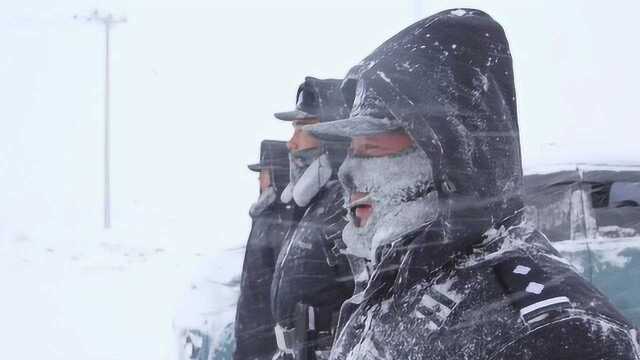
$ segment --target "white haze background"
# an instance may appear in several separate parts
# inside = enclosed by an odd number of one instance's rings
[[[515,66],[523,154],[526,166],[570,161],[635,163],[639,152],[637,90],[640,76],[637,70],[636,15],[640,9],[637,1],[606,2],[574,0],[390,1],[372,0],[276,1],[27,0],[0,2],[0,235],[0,357],[28,359],[170,359],[171,318],[182,293],[202,256],[243,245],[249,230],[248,208],[257,196],[257,178],[245,166],[257,159],[260,139],[287,139],[290,125],[274,120],[271,113],[292,108],[296,88],[306,75],[338,78],[382,41],[421,17],[452,7],[480,7],[501,22],[510,40]],[[113,231],[102,231],[103,29],[71,19],[96,8],[127,15],[129,22],[112,30]]]

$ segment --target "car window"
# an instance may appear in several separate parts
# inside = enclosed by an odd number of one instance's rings
[[[611,185],[611,188],[609,194],[609,207],[622,207],[633,206],[637,207],[640,203],[640,182],[616,182]]]
[[[610,200],[611,183],[597,183],[591,185],[591,192],[592,208],[605,208],[609,206]]]

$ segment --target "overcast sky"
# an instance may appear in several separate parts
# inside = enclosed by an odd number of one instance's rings
[[[291,130],[289,125],[273,119],[272,112],[292,109],[297,86],[305,76],[340,77],[384,40],[418,19],[447,8],[471,6],[487,11],[503,25],[509,37],[514,58],[523,154],[527,165],[573,161],[639,162],[637,89],[638,75],[635,17],[640,7],[636,1],[616,2],[565,0],[400,1],[396,0],[251,1],[159,0],[25,0],[0,3],[0,234],[0,240],[21,236],[36,239],[47,237],[92,238],[101,228],[102,185],[103,33],[98,25],[74,21],[71,16],[98,8],[128,16],[129,21],[112,31],[113,236],[120,237],[142,236],[152,241],[157,237],[200,246],[230,247],[244,242],[249,228],[248,207],[258,194],[256,176],[245,165],[257,159],[260,139],[286,139]]]

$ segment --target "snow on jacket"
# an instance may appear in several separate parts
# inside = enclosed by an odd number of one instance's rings
[[[256,359],[271,359],[276,350],[276,340],[273,330],[275,323],[271,314],[270,303],[270,289],[276,262],[281,246],[297,224],[292,208],[276,201],[270,208],[254,218],[249,238],[247,242],[241,281],[241,291],[237,306],[236,325],[236,351],[233,359],[251,360]]]
[[[520,224],[494,231],[469,254],[454,257],[435,271],[427,272],[420,253],[430,249],[422,243],[430,240],[427,233],[395,243],[393,249],[388,249],[380,266],[391,270],[376,273],[367,290],[350,301],[359,303],[351,314],[344,314],[348,319],[332,351],[331,359],[545,359],[638,359],[636,332],[604,296],[576,273],[572,267],[564,262],[543,235]]]
[[[338,253],[336,247],[341,238],[341,233],[346,223],[343,192],[340,184],[335,180],[330,180],[324,187],[309,206],[294,232],[283,247],[279,256],[272,286],[272,309],[275,319],[283,328],[292,329],[296,327],[299,319],[297,309],[299,304],[315,307],[318,312],[315,319],[323,324],[315,324],[318,330],[326,331],[330,330],[343,302],[353,294],[353,280],[346,257]],[[333,335],[326,333],[331,339],[322,339],[330,342]],[[309,344],[295,344],[299,347]]]
[[[437,221],[378,250],[377,263],[366,289],[345,303],[340,322],[341,330],[332,350],[332,359],[627,359],[639,359],[635,330],[604,297],[561,259],[542,234],[528,227],[522,217],[522,172],[511,56],[504,31],[490,16],[478,10],[457,9],[442,12],[418,22],[388,40],[352,70],[347,77],[359,82],[351,116],[373,116],[388,119],[406,130],[432,161],[439,199],[440,216]]]

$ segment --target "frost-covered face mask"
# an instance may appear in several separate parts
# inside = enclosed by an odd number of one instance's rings
[[[350,220],[343,231],[343,240],[347,247],[344,252],[374,261],[377,248],[392,242],[434,220],[438,213],[437,194],[433,186],[433,172],[430,160],[422,150],[414,146],[397,154],[379,157],[364,157],[349,155],[345,160],[339,170],[338,176],[345,190],[346,202],[348,207]],[[355,216],[356,207],[366,204],[372,206],[372,212],[364,225],[357,226],[359,220]],[[350,203],[352,194],[357,193],[368,193],[368,195],[354,203]]]
[[[290,182],[295,184],[300,178],[308,167],[323,153],[323,149],[320,147],[314,147],[316,148],[311,148],[297,151],[289,153],[290,173]]]
[[[293,199],[299,207],[307,206],[313,198],[330,179],[332,171],[328,156],[321,147],[298,151],[290,154],[290,182],[281,194],[281,202],[288,203]]]
[[[277,196],[275,188],[272,186],[270,186],[261,193],[258,199],[250,208],[249,213],[252,218],[258,216],[266,210],[272,204],[276,201]]]

